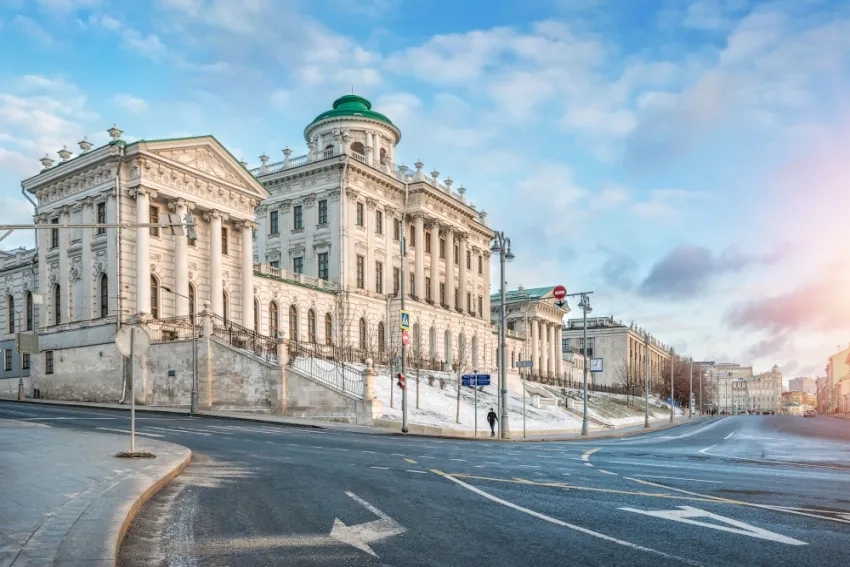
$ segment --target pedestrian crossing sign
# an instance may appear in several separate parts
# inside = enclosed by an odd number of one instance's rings
[[[409,312],[404,310],[400,310],[400,329],[404,331],[410,330],[410,316]]]

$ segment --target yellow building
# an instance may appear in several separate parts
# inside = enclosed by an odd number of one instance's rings
[[[829,357],[826,368],[827,394],[827,409],[828,413],[833,413],[837,411],[845,412],[850,411],[850,345],[848,347]]]

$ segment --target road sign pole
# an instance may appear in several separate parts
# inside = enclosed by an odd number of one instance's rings
[[[135,453],[135,402],[134,379],[134,365],[135,327],[131,325],[130,332],[130,369],[129,376],[131,399],[131,428],[130,451],[131,454]]]
[[[526,382],[524,377],[522,378],[523,400],[523,438],[526,438]],[[522,374],[521,372],[521,376],[525,376]]]
[[[475,383],[474,390],[474,437],[477,438],[477,422],[478,408],[477,401],[478,381],[477,370],[474,370],[473,374]]]

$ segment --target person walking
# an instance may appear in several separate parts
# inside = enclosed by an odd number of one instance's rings
[[[491,430],[491,437],[495,437],[495,425],[498,420],[495,412],[493,408],[489,408],[491,409],[487,415],[487,420],[490,426]]]

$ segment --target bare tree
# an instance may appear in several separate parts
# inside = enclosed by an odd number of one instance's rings
[[[469,359],[469,355],[466,343],[466,338],[464,333],[461,333],[458,339],[457,372],[457,396],[456,419],[456,423],[460,423],[460,402],[461,392],[462,376],[464,369],[468,364]]]
[[[418,323],[414,325],[411,344],[411,353],[413,365],[415,370],[416,390],[416,409],[419,409],[420,389],[420,375],[422,367],[423,355],[423,341],[422,336],[421,327]]]
[[[614,377],[614,381],[621,386],[626,393],[628,404],[631,404],[634,397],[638,391],[641,391],[641,387],[643,383],[643,378],[636,368],[624,362],[615,370]]]

